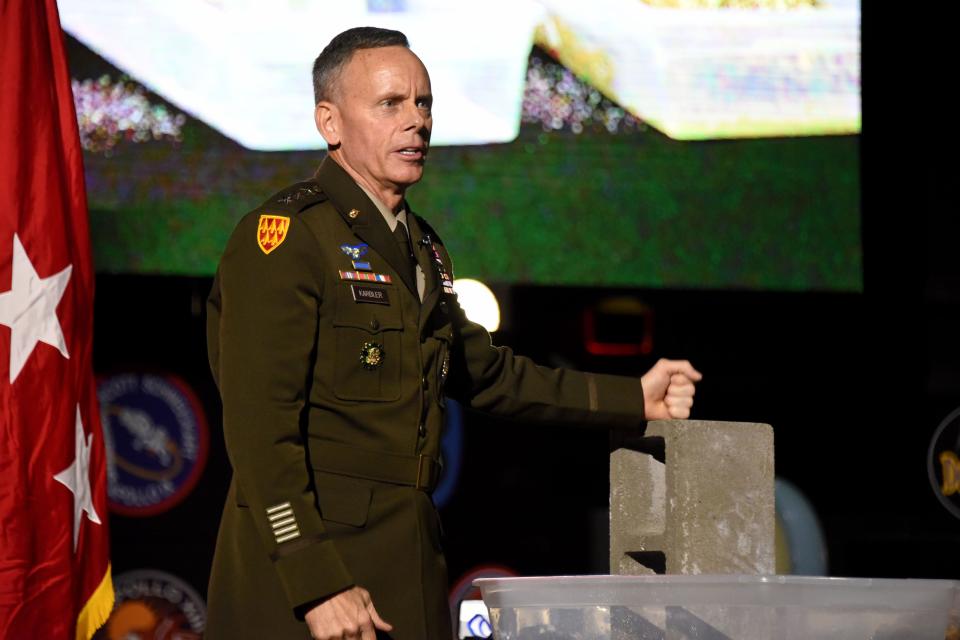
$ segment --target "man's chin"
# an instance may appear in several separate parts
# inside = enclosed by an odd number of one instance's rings
[[[423,175],[423,164],[421,163],[412,167],[406,167],[404,171],[399,171],[392,177],[395,184],[404,189],[420,181]]]

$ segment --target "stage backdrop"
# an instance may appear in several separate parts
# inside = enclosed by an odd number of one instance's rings
[[[340,2],[332,16],[325,2],[168,1],[61,0],[84,148],[97,267],[100,271],[211,275],[227,237],[240,216],[292,181],[308,178],[325,153],[313,125],[310,65],[335,32],[353,25],[373,24],[404,29],[431,72],[435,97],[435,131],[424,181],[409,192],[409,202],[439,230],[455,257],[456,275],[502,283],[858,291],[862,288],[859,205],[860,5],[852,0],[729,1],[679,0],[512,1],[475,4],[409,0]]]

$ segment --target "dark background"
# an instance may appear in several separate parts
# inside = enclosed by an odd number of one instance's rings
[[[861,143],[864,291],[855,293],[594,289],[517,286],[507,289],[508,328],[495,339],[545,363],[567,363],[587,369],[639,375],[658,357],[689,357],[704,374],[693,417],[766,422],[775,427],[777,474],[793,482],[811,499],[826,532],[831,576],[960,578],[960,523],[939,504],[927,478],[927,448],[939,422],[960,404],[960,269],[957,265],[954,106],[941,91],[955,74],[949,29],[951,21],[876,3],[863,7],[863,130]],[[463,475],[453,502],[443,510],[451,580],[480,563],[504,564],[526,575],[606,572],[607,434],[500,422],[468,414]],[[207,278],[100,275],[97,282],[95,365],[98,372],[152,369],[178,374],[196,390],[207,412],[212,431],[210,456],[204,475],[188,499],[168,512],[146,520],[111,516],[114,573],[147,566],[178,574],[204,594],[220,511],[230,475],[219,426],[219,403],[206,365],[203,302],[211,284]],[[610,294],[636,296],[652,308],[656,321],[652,356],[643,358],[588,357],[580,342],[580,313]]]

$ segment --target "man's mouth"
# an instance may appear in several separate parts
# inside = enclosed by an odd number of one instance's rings
[[[406,147],[398,150],[398,153],[406,159],[416,160],[420,160],[424,158],[426,154],[426,147]]]

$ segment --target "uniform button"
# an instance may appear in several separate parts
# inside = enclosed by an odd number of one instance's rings
[[[422,387],[424,390],[428,389],[428,382],[426,376],[422,377]]]
[[[447,314],[448,312],[448,305],[446,301],[440,301],[439,306],[442,313]]]
[[[369,324],[372,330],[379,330],[380,325],[379,321],[375,318],[371,319]]]
[[[426,428],[424,424],[420,424],[418,428],[418,433],[421,438],[425,438],[427,434]]]

